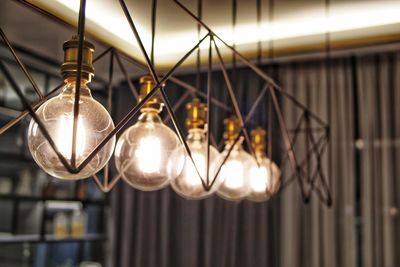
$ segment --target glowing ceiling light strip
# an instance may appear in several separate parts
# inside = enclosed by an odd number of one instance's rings
[[[295,18],[291,17],[274,21],[271,26],[269,23],[263,23],[259,26],[255,23],[237,25],[235,33],[235,44],[242,45],[256,43],[260,38],[263,43],[272,40],[281,40],[323,34],[329,30],[331,32],[339,32],[400,23],[400,16],[397,14],[400,9],[400,1],[376,1],[374,2],[348,3],[332,7],[329,21],[325,18],[325,14],[320,10],[299,11]],[[103,5],[96,1],[88,1],[86,13],[87,19],[96,24],[104,30],[115,36],[125,43],[137,47],[131,30],[124,16],[116,16]],[[195,30],[175,33],[161,33],[156,37],[163,42],[156,42],[155,47],[155,53],[160,61],[168,61],[168,56],[184,53],[192,47],[197,40],[197,35]],[[231,25],[222,27],[214,27],[214,31],[228,43],[233,43],[232,30]],[[76,13],[79,11],[79,0],[56,0],[61,4]],[[146,46],[150,46],[151,38],[151,33],[144,30],[144,28],[137,25],[142,40]],[[202,44],[201,49],[208,49],[208,44],[207,40]]]

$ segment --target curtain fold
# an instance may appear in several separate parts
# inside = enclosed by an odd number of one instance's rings
[[[323,167],[333,196],[333,206],[329,208],[322,205],[314,193],[309,204],[304,204],[300,192],[298,183],[294,182],[279,194],[264,203],[252,203],[248,201],[232,203],[213,196],[206,200],[196,201],[184,200],[169,188],[156,192],[142,192],[132,189],[122,181],[111,193],[112,210],[109,217],[111,238],[110,243],[110,266],[126,267],[139,266],[186,266],[194,267],[207,266],[282,266],[286,267],[315,266],[400,266],[400,256],[396,254],[400,241],[399,208],[400,181],[400,57],[399,52],[331,59],[328,65],[323,59],[262,67],[267,71],[275,74],[275,78],[282,87],[324,120],[329,122],[331,130],[329,150],[323,155]],[[239,69],[237,75],[236,91],[244,115],[248,112],[259,90],[258,79],[249,69]],[[279,97],[285,120],[292,129],[301,114],[284,97]],[[117,116],[121,117],[132,103],[127,97],[128,89],[123,83],[116,93]],[[213,95],[230,104],[221,73],[215,72],[213,76]],[[215,109],[212,124],[215,136],[220,140],[223,129],[222,120],[228,113]],[[259,124],[267,126],[267,102],[261,105],[250,122],[250,128]],[[305,154],[305,137],[300,137],[294,149],[300,160]],[[173,102],[178,98],[182,91],[169,82],[166,89]],[[185,75],[180,78],[195,85],[195,75]],[[177,113],[181,126],[184,121],[184,108]],[[274,148],[282,148],[281,140],[275,139]],[[274,131],[280,130],[275,118],[273,122]],[[280,155],[274,153],[274,160],[280,161]],[[292,173],[288,170],[284,179]],[[327,69],[331,75],[328,80]],[[309,168],[316,167],[314,162]]]

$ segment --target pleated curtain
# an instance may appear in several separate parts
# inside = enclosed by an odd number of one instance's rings
[[[330,144],[322,159],[324,170],[332,192],[333,206],[329,208],[322,204],[314,193],[308,204],[304,204],[297,182],[290,184],[281,193],[264,203],[254,203],[247,201],[232,203],[215,196],[199,201],[184,200],[169,188],[154,192],[140,192],[121,182],[110,193],[111,208],[107,211],[108,239],[106,250],[109,266],[127,267],[138,266],[175,266],[195,267],[206,266],[282,266],[286,267],[315,266],[400,266],[398,248],[400,244],[400,202],[400,54],[394,52],[377,54],[334,57],[328,63],[325,59],[282,63],[272,66],[263,66],[285,90],[330,124]],[[238,71],[235,89],[244,114],[248,111],[259,90],[259,80],[250,70],[241,67]],[[127,97],[129,93],[126,85],[122,83],[115,96],[117,117],[122,117],[133,101]],[[283,97],[279,97],[285,120],[288,126],[293,128],[301,113]],[[222,76],[217,71],[213,76],[213,93],[220,99],[228,100]],[[262,104],[250,124],[267,125],[267,104]],[[212,124],[219,136],[223,130],[221,117],[228,115],[221,111]],[[166,89],[174,101],[183,91],[169,82]],[[297,154],[301,155],[306,149],[300,138],[295,148]],[[195,85],[195,74],[178,77]],[[183,126],[184,111],[178,113],[179,120]]]

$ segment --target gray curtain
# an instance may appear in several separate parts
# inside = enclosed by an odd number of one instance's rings
[[[331,83],[327,86],[326,62],[322,60],[265,66],[282,86],[319,116],[331,124],[331,141],[329,149],[323,159],[333,197],[333,206],[327,209],[314,194],[309,204],[303,203],[297,183],[293,183],[278,195],[265,203],[258,204],[245,201],[233,203],[222,200],[215,196],[201,201],[188,201],[181,198],[168,188],[157,192],[148,193],[137,191],[122,182],[111,192],[111,207],[109,215],[109,266],[262,266],[400,266],[400,259],[396,252],[400,241],[399,214],[399,201],[400,185],[399,178],[400,147],[400,55],[396,53],[375,54],[332,59],[329,64]],[[243,112],[248,110],[256,95],[258,88],[258,79],[247,69],[241,69],[238,74],[237,92]],[[126,98],[128,92],[126,86],[122,84],[115,99],[118,103],[117,115],[122,116],[132,102]],[[282,97],[281,102],[287,124],[293,127],[300,113]],[[213,83],[214,93],[221,99],[225,99],[222,76],[216,72]],[[266,125],[266,106],[262,105],[250,124],[261,122]],[[221,120],[226,114],[221,112],[213,119],[217,137],[221,135]],[[300,157],[304,152],[304,144],[300,143],[295,148]],[[194,75],[187,75],[180,78],[194,83]],[[178,88],[172,88],[168,91],[178,92]],[[172,98],[180,96],[175,92]],[[180,116],[181,123],[185,117]]]

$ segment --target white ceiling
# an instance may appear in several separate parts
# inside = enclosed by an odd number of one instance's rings
[[[317,50],[323,48],[326,30],[330,29],[333,46],[341,47],[367,45],[371,43],[400,40],[400,17],[397,12],[400,8],[400,0],[367,0],[361,1],[331,0],[330,19],[326,19],[324,6],[325,0],[275,0],[273,22],[269,24],[268,11],[268,0],[262,0],[262,22],[259,27],[256,21],[256,0],[238,0],[238,15],[236,32],[232,31],[231,0],[203,0],[204,4],[203,14],[204,21],[219,35],[230,44],[235,41],[240,52],[251,58],[256,58],[257,42],[261,38],[264,56],[266,56],[272,39],[274,49],[277,54],[293,53]],[[155,54],[155,63],[159,69],[167,69],[177,62],[197,41],[197,24],[171,0],[158,0]],[[87,0],[87,15],[86,30],[89,35],[93,36],[103,44],[113,46],[139,61],[144,62],[133,35],[117,0]],[[7,11],[7,7],[15,4],[4,4],[13,0],[1,1],[1,10],[0,22],[21,28],[21,32],[12,32],[13,36],[18,43],[34,42],[49,42],[57,44],[58,49],[49,55],[61,62],[62,56],[61,44],[75,31],[62,29],[66,27],[42,19],[38,25],[37,18],[24,11],[17,16]],[[76,26],[79,6],[79,0],[28,0],[33,4],[55,15],[69,24]],[[151,1],[135,1],[125,0],[145,45],[149,51],[151,36]],[[196,13],[197,0],[181,0],[189,9]],[[195,54],[186,61],[186,66],[195,63]],[[204,43],[202,57],[206,56],[207,44]],[[99,44],[98,52],[106,47]],[[228,53],[228,49],[222,49],[222,53]],[[29,31],[30,27],[36,30]]]
[[[203,0],[204,6],[204,21],[219,35],[229,43],[235,41],[239,50],[251,58],[256,56],[257,42],[261,38],[265,55],[268,49],[269,41],[273,39],[275,50],[295,50],[300,47],[311,49],[318,47],[324,40],[326,30],[330,29],[333,41],[354,44],[355,40],[366,39],[370,40],[400,34],[400,17],[397,12],[400,8],[400,1],[390,0],[369,0],[359,1],[337,0],[331,1],[330,20],[326,20],[325,0],[310,0],[306,1],[284,0],[275,1],[273,24],[269,23],[268,12],[268,0],[262,0],[262,24],[258,26],[256,20],[256,0],[238,0],[238,14],[237,27],[234,35],[232,29],[232,0]],[[196,43],[197,38],[196,23],[171,0],[158,0],[156,47],[155,51],[156,63],[159,67],[170,67]],[[132,33],[117,0],[87,0],[87,30],[104,42],[117,47],[126,53],[139,60],[143,60]],[[146,47],[150,47],[151,33],[151,1],[126,1]],[[33,3],[55,14],[70,23],[76,25],[79,0],[29,0]],[[180,0],[196,14],[197,1],[189,0]],[[195,59],[194,55],[188,62],[193,63]],[[207,43],[202,47],[207,50]]]

